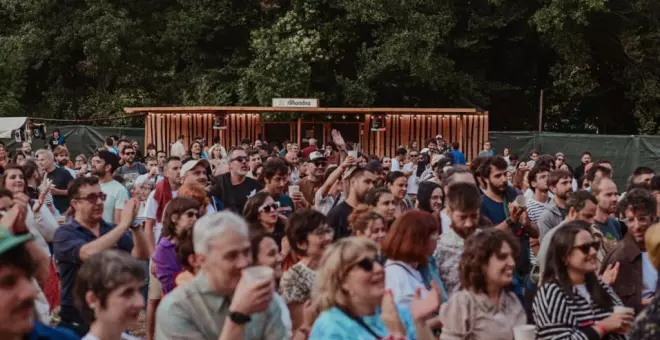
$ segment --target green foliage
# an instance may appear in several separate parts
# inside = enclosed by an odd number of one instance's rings
[[[0,105],[0,114],[82,119],[118,115],[124,106],[269,105],[273,97],[318,97],[323,106],[367,107],[474,107],[491,111],[491,129],[535,129],[538,123],[539,95],[544,90],[544,129],[559,131],[598,131],[602,133],[657,133],[660,125],[660,3],[656,0],[191,0],[78,0],[56,1],[32,0],[0,0]],[[140,118],[105,122],[118,125],[140,125]]]

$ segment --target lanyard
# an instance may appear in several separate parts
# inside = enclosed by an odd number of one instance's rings
[[[338,307],[338,309],[342,311],[343,313],[354,321],[359,325],[362,327],[376,339],[381,339],[381,336],[380,336],[367,325],[362,318],[356,317],[346,310],[342,308]]]

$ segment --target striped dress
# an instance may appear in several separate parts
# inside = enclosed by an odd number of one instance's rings
[[[604,310],[593,303],[590,303],[578,293],[577,289],[574,289],[572,298],[557,283],[546,283],[540,287],[534,299],[533,306],[533,316],[536,326],[536,340],[584,340],[599,339],[595,331],[591,326],[596,322],[606,318],[613,312]],[[611,296],[615,305],[623,305],[611,288],[599,280],[601,284]],[[626,340],[626,335],[611,333],[601,339],[612,340]]]

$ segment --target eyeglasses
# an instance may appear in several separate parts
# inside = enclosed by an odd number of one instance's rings
[[[201,214],[199,212],[195,211],[188,211],[183,214],[183,215],[188,216],[186,217],[191,218],[195,217],[200,218],[201,216]]]
[[[124,152],[124,155],[135,155],[135,152]]]
[[[627,218],[622,220],[626,225],[631,225],[635,223],[636,221],[638,224],[645,225],[649,225],[655,222],[656,222],[657,218],[656,217],[651,215],[646,215],[648,216],[643,216],[631,218]]]
[[[100,192],[102,193],[92,193],[88,195],[85,197],[78,197],[75,199],[79,200],[83,200],[87,201],[92,204],[93,204],[97,203],[100,198],[101,201],[105,201],[107,197],[106,193]]]
[[[266,205],[259,207],[258,212],[264,212],[269,213],[275,211],[280,208],[280,203],[278,202],[274,202],[274,203],[267,205]]]
[[[597,252],[600,250],[601,244],[600,242],[596,241],[588,243],[586,243],[581,245],[575,246],[571,249],[579,249],[584,255],[588,255],[590,251],[591,247],[592,248]]]
[[[313,230],[312,233],[313,235],[320,236],[330,234],[334,234],[334,229],[328,226],[323,226],[325,227],[319,227]]]
[[[237,161],[242,163],[245,162],[246,162],[250,159],[246,156],[238,156],[230,160],[233,162],[233,161]]]
[[[384,264],[383,258],[381,255],[377,255],[372,258],[367,257],[361,260],[354,265],[362,269],[367,272],[372,272],[374,268],[374,263],[376,262],[380,264],[382,266],[383,262]]]

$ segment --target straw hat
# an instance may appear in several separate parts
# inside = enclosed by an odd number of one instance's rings
[[[647,229],[645,236],[645,242],[646,250],[651,261],[656,269],[660,269],[660,223],[656,223]]]

